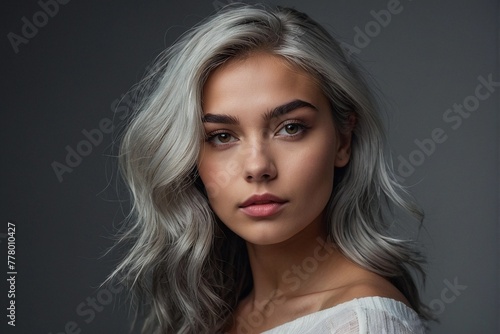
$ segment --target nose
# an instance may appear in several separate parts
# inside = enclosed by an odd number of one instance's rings
[[[253,145],[248,148],[245,153],[244,177],[247,182],[267,182],[277,177],[277,169],[270,148],[266,142],[261,142]]]

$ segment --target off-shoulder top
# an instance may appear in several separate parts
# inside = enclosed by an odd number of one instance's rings
[[[301,317],[261,333],[264,334],[357,334],[425,334],[425,326],[415,311],[403,303],[390,298],[378,297],[364,297],[356,299],[307,315]]]

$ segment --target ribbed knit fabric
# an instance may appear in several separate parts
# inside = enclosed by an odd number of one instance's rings
[[[321,311],[306,315],[264,332],[261,334],[377,334],[425,334],[425,328],[416,312],[401,302],[392,299],[380,297],[365,297],[352,300]]]

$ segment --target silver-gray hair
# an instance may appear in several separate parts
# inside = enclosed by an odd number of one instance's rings
[[[323,28],[305,14],[289,8],[270,8],[260,5],[233,5],[225,8],[192,29],[160,56],[152,72],[140,83],[148,90],[138,106],[122,138],[119,160],[122,175],[129,188],[133,205],[128,221],[121,235],[121,242],[130,242],[130,249],[111,276],[121,278],[130,287],[147,316],[143,326],[144,333],[221,333],[232,320],[232,314],[238,302],[252,288],[252,279],[244,242],[221,223],[209,206],[205,189],[197,174],[197,160],[204,137],[201,100],[204,83],[211,72],[230,59],[261,50],[279,56],[313,75],[330,101],[335,124],[341,131],[352,124],[352,114],[357,121],[353,131],[351,160],[347,166],[336,172],[335,189],[327,208],[329,240],[354,262],[390,280],[406,297],[417,313],[424,319],[429,318],[427,308],[422,304],[412,272],[416,270],[425,276],[421,266],[423,259],[410,242],[389,236],[384,207],[401,207],[420,220],[424,217],[399,183],[385,157],[383,127],[377,114],[373,97],[352,60],[347,59],[338,42]]]

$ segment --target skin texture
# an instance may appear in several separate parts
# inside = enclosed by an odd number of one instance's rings
[[[256,333],[268,329],[306,314],[336,305],[342,302],[365,296],[385,296],[405,302],[404,298],[387,280],[364,269],[348,260],[334,247],[325,243],[326,233],[324,218],[325,207],[333,191],[334,168],[344,166],[349,162],[351,135],[350,131],[339,131],[334,125],[329,102],[311,76],[277,56],[264,53],[253,53],[244,57],[230,60],[210,74],[203,91],[204,124],[207,137],[199,156],[198,171],[207,191],[211,207],[224,224],[246,241],[254,283],[253,291],[239,304],[235,314],[235,321],[227,331],[237,333],[246,322],[245,332],[249,332],[248,319],[256,312],[260,314],[249,328]],[[242,205],[251,195],[274,194],[281,199],[278,209],[269,215],[254,217],[243,210]],[[270,112],[277,107],[297,100],[305,102],[285,114],[269,116]]]
[[[237,234],[252,244],[265,245],[280,243],[294,236],[309,225],[321,223],[321,216],[332,191],[335,166],[343,166],[348,162],[347,147],[340,147],[327,100],[310,77],[301,72],[293,71],[278,58],[262,55],[254,55],[246,59],[234,60],[212,74],[205,86],[203,104],[205,114],[227,115],[238,119],[239,125],[205,122],[205,129],[208,136],[217,135],[205,143],[198,170],[204,184],[215,184],[215,190],[209,191],[211,206],[222,221]],[[253,218],[243,213],[238,206],[253,194],[271,193],[287,201],[280,213],[268,218]],[[298,99],[309,103],[319,110],[308,107],[298,108],[285,115],[268,120],[264,119],[265,113],[276,107]]]

